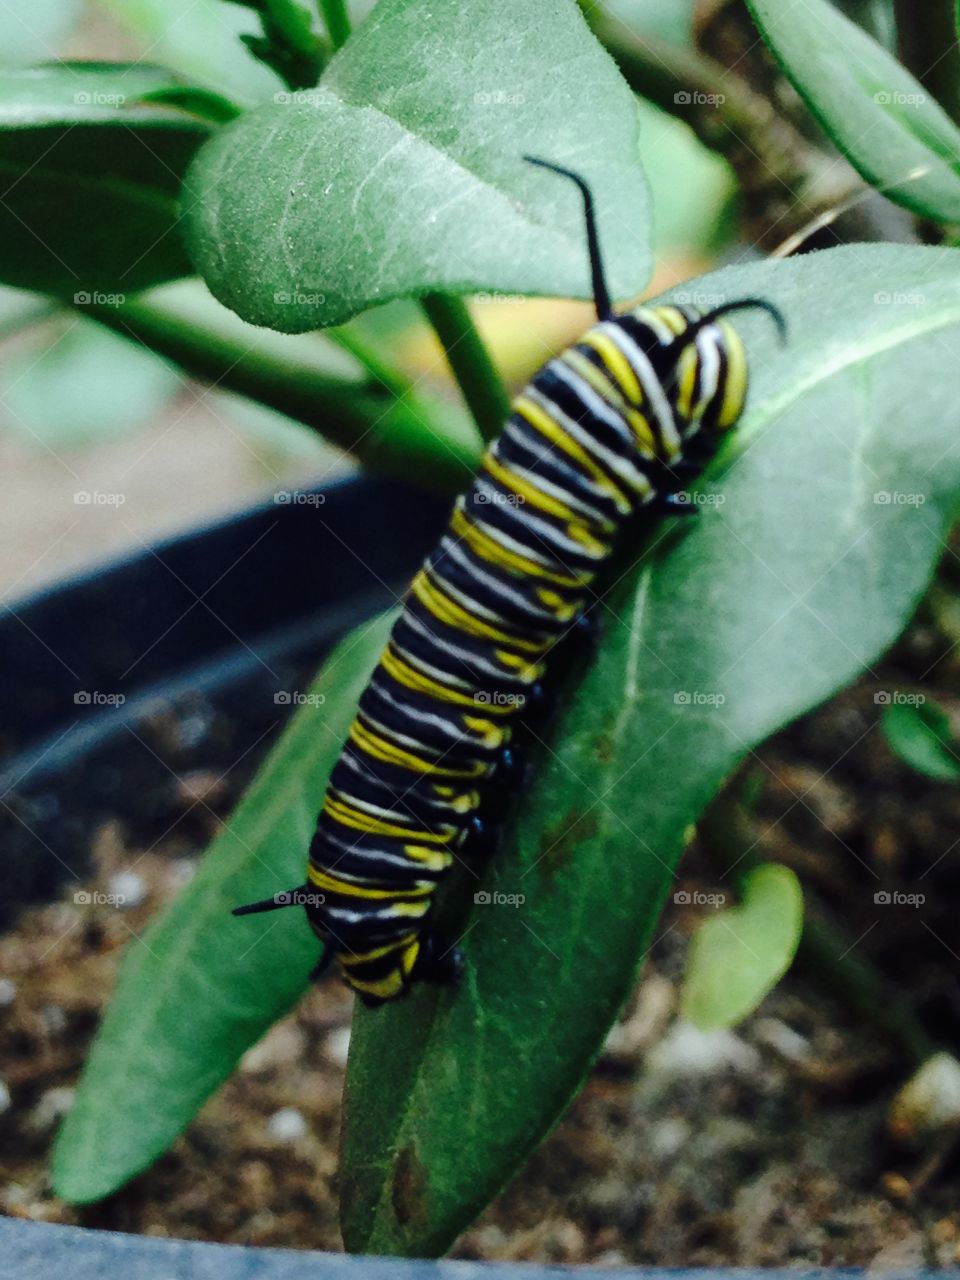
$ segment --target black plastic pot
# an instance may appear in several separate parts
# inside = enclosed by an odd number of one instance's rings
[[[118,817],[134,838],[156,839],[170,818],[161,801],[174,773],[201,759],[205,768],[250,772],[291,707],[273,697],[301,687],[326,651],[347,629],[395,601],[443,524],[448,503],[393,483],[363,479],[301,493],[163,544],[15,604],[0,619],[4,678],[0,685],[0,798],[0,926],[18,907],[55,896],[65,879],[83,877],[91,832],[108,813]],[[144,722],[161,721],[173,709],[178,719],[172,735],[144,732]]]
[[[325,652],[344,631],[395,600],[439,532],[448,504],[392,483],[361,479],[272,504],[171,541],[15,604],[0,619],[0,651],[4,656],[0,711],[5,759],[0,782],[0,908],[8,917],[27,904],[56,897],[69,877],[83,878],[90,834],[104,814],[118,815],[135,836],[149,839],[167,817],[146,804],[181,756],[189,760],[198,743],[206,767],[229,766],[245,752],[251,773],[290,707],[274,701],[273,692],[301,687]],[[562,1280],[578,1273],[596,1280],[713,1276],[802,1278],[863,1274],[852,1271],[729,1272],[583,1269],[511,1264],[436,1263],[173,1241],[0,1218],[0,1280],[102,1280],[441,1280]],[[164,751],[143,737],[143,721],[178,706],[177,740]],[[225,741],[208,731],[228,709],[232,735]]]

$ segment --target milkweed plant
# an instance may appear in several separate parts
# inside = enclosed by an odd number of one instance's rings
[[[149,3],[122,17],[151,49],[151,62],[50,62],[0,71],[0,280],[73,311],[200,378],[285,414],[379,473],[453,496],[463,490],[510,412],[501,374],[475,324],[469,296],[593,296],[578,191],[523,159],[541,156],[589,180],[610,293],[620,307],[669,286],[658,301],[709,312],[739,298],[763,298],[786,320],[786,342],[759,310],[735,317],[751,369],[745,412],[691,493],[698,517],[660,520],[624,558],[603,599],[598,645],[567,683],[496,853],[468,885],[453,877],[439,906],[464,949],[465,971],[456,986],[421,985],[384,1008],[355,1010],[346,1086],[341,1170],[343,1238],[352,1252],[441,1254],[536,1148],[576,1093],[634,983],[667,896],[677,894],[676,867],[698,821],[727,838],[729,895],[692,939],[682,996],[683,1014],[705,1028],[730,1026],[753,1010],[815,933],[803,930],[803,892],[792,870],[750,858],[735,825],[750,800],[722,790],[743,759],[774,732],[856,679],[898,637],[926,588],[949,535],[960,486],[960,407],[952,374],[960,357],[960,90],[952,10],[906,34],[859,5],[860,24],[828,0],[748,0],[735,67],[694,40],[690,7],[538,0],[475,0],[469,5],[383,0],[348,11],[341,0],[203,0],[198,22]],[[194,877],[143,940],[132,944],[54,1155],[54,1189],[77,1204],[108,1196],[162,1153],[253,1043],[303,995],[318,947],[300,912],[285,912],[260,946],[229,911],[302,881],[304,860],[327,779],[393,618],[369,621],[342,640],[295,711]],[[372,310],[397,299],[417,308],[442,344],[463,408],[444,403],[399,368]],[[943,717],[889,696],[878,710],[890,747],[926,775],[955,782],[958,770]],[[651,282],[656,250],[680,224],[724,267],[693,279]],[[709,169],[710,215],[699,191]]]

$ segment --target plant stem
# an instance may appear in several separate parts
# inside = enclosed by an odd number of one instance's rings
[[[456,492],[470,480],[478,460],[475,443],[441,427],[424,404],[407,391],[400,396],[378,383],[358,381],[333,374],[322,365],[323,347],[312,334],[296,338],[264,331],[251,341],[251,332],[232,316],[200,315],[191,300],[175,289],[172,295],[127,301],[121,306],[84,306],[81,313],[179,365],[186,373],[207,384],[245,396],[310,427],[332,443],[352,454],[370,470],[447,492]]]
[[[484,441],[490,441],[499,434],[510,412],[509,399],[498,373],[463,300],[452,295],[433,293],[422,296],[421,304],[445,352],[448,363]]]
[[[829,993],[842,997],[862,1016],[898,1043],[920,1065],[937,1049],[915,1016],[909,1003],[896,993],[868,959],[854,954],[855,941],[829,919],[806,890],[803,931],[796,958],[815,973]],[[748,814],[728,794],[720,793],[697,824],[705,848],[724,876],[730,875],[738,882],[746,871],[762,863],[756,829]]]
[[[263,8],[270,18],[277,34],[288,48],[307,59],[317,56],[319,46],[317,38],[311,29],[309,17],[303,8],[294,0],[265,0]]]
[[[351,31],[351,27],[344,0],[319,0],[321,13],[330,43],[334,50],[339,49],[347,40]]]

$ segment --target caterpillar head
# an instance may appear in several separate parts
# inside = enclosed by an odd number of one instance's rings
[[[663,306],[649,310],[663,338],[660,350],[661,376],[673,408],[679,435],[685,439],[697,433],[712,434],[724,432],[735,424],[743,409],[747,384],[747,361],[742,341],[734,326],[723,317],[729,312],[750,308],[762,308],[775,320],[782,338],[785,334],[785,323],[781,314],[773,305],[761,299],[748,298],[724,304],[706,313],[698,313],[689,308]]]

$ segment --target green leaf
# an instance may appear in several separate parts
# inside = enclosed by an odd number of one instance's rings
[[[960,496],[960,406],[948,371],[960,357],[960,257],[952,250],[888,246],[853,246],[785,261],[732,267],[695,283],[697,293],[719,300],[758,295],[772,299],[788,317],[789,341],[780,348],[767,317],[752,312],[736,317],[751,357],[752,381],[747,413],[707,479],[701,514],[660,530],[606,602],[601,650],[564,706],[522,801],[516,829],[483,878],[483,892],[525,896],[523,905],[476,905],[465,924],[466,978],[456,992],[420,988],[395,1007],[356,1010],[348,1075],[341,1175],[343,1234],[351,1252],[433,1254],[444,1251],[542,1140],[580,1085],[634,981],[691,825],[743,756],[777,729],[846,684],[892,643],[925,588]],[[471,899],[477,883],[469,878],[458,892]]]
[[[115,993],[84,1070],[74,1106],[57,1137],[53,1159],[55,1193],[73,1204],[91,1202],[110,1194],[165,1150],[244,1053],[302,994],[319,947],[299,910],[235,920],[230,909],[303,883],[306,853],[329,772],[353,716],[356,701],[382,648],[390,620],[382,618],[357,629],[334,651],[227,825],[204,858],[197,873],[167,911],[126,951]]]
[[[804,0],[803,5],[785,5],[779,0],[747,0],[751,12],[769,47],[815,117],[865,179],[891,199],[920,214],[945,223],[960,221],[960,130],[921,84],[883,47],[825,0]]]
[[[167,362],[88,321],[74,317],[57,319],[37,335],[40,341],[7,358],[2,369],[2,399],[9,426],[36,443],[53,450],[76,447],[129,433],[152,422],[182,383],[177,371]]]
[[[281,87],[277,77],[253,56],[241,41],[240,34],[258,34],[262,27],[255,11],[223,0],[100,0],[100,5],[139,42],[146,54],[185,76],[246,105],[266,100]]]
[[[795,873],[782,865],[766,864],[748,871],[741,884],[741,905],[720,910],[716,916],[702,923],[691,942],[681,995],[681,1014],[702,1030],[715,1030],[735,1025],[751,1013],[785,973],[793,959],[800,940],[803,918],[803,894]]]
[[[615,294],[636,294],[650,273],[648,197],[640,168],[637,111],[631,93],[571,2],[516,0],[506,27],[501,0],[477,0],[467,8],[421,0],[381,0],[361,29],[330,62],[317,89],[284,93],[220,131],[198,157],[189,174],[188,242],[198,269],[218,298],[253,323],[292,333],[338,323],[368,307],[395,298],[439,290],[590,294],[581,197],[569,181],[525,163],[525,152],[581,169],[593,186]]]
[[[891,750],[910,767],[927,777],[935,780],[954,782],[960,779],[960,757],[952,744],[952,736],[947,716],[935,703],[922,700],[918,702],[892,702],[884,707],[882,722],[884,734]]]
[[[64,41],[70,34],[82,12],[82,0],[30,0],[29,5],[20,0],[20,3],[7,3],[0,7],[0,66],[26,66],[56,58]]]
[[[124,294],[192,271],[179,236],[179,188],[187,164],[210,130],[206,123],[169,108],[137,102],[149,92],[180,87],[168,71],[140,64],[63,63],[33,69],[0,71],[0,282],[69,297],[79,293]]]

